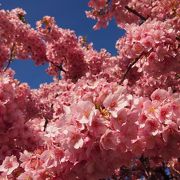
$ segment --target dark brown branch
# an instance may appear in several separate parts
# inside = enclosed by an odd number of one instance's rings
[[[134,64],[136,64],[136,61],[137,63],[139,59],[140,59],[145,55],[147,55],[151,53],[153,49],[152,47],[150,50],[151,51],[145,52],[147,53],[143,52],[136,58],[128,65],[127,69],[123,75],[121,81],[120,80],[119,84],[122,84],[126,77],[129,71],[130,71]]]
[[[67,72],[63,69],[62,64],[63,66],[62,62],[60,65],[58,65],[51,61],[49,61],[53,66],[57,67],[59,71],[58,74],[58,78],[60,81],[61,77],[61,72],[62,70],[65,74]]]
[[[63,69],[62,64],[59,66],[60,71],[63,71],[65,73],[67,72]]]
[[[45,117],[44,129],[43,131],[45,131],[47,127],[48,123],[48,119],[46,118]]]
[[[127,69],[123,75],[121,81],[120,80],[119,84],[122,84],[126,77],[128,73],[131,69],[134,64],[141,58],[143,58],[141,57],[145,54],[144,53],[143,51],[139,56],[140,57],[135,58],[128,66]]]
[[[146,21],[148,19],[146,18],[139,13],[135,10],[129,7],[130,6],[125,6],[125,10],[126,9],[130,12],[139,17],[142,21]]]
[[[180,41],[180,36],[178,36],[177,35],[176,40]]]
[[[50,119],[52,118],[50,117],[44,117],[45,121],[44,126],[44,130],[42,131],[46,131],[46,129]],[[52,103],[50,107],[51,111],[53,111],[53,105]]]
[[[65,73],[67,72],[63,69],[62,64],[58,65],[53,62],[49,61],[49,62],[59,69],[59,70],[64,72]]]
[[[12,47],[10,51],[10,56],[8,62],[6,66],[3,70],[5,72],[9,67],[13,59],[14,54],[15,42],[12,46]]]

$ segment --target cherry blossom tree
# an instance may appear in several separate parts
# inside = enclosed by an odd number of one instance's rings
[[[88,43],[84,37],[77,37],[74,31],[58,27],[53,17],[46,16],[37,22],[37,28],[32,28],[25,19],[26,11],[17,8],[10,11],[1,9],[0,14],[0,133],[0,179],[5,180],[15,179],[20,180],[28,179],[37,180],[98,180],[107,178],[116,179],[123,179],[127,178],[136,179],[180,179],[180,63],[180,5],[179,0],[90,0],[88,5],[91,9],[86,12],[87,17],[97,20],[95,29],[106,27],[111,19],[115,18],[118,26],[126,31],[125,36],[120,38],[116,43],[117,55],[113,57],[105,48],[98,51],[94,49],[92,43]],[[10,67],[11,62],[17,59],[31,59],[38,65],[49,63],[47,73],[55,78],[51,84],[42,84],[39,89],[31,89],[28,84],[19,82],[14,76],[14,72]]]

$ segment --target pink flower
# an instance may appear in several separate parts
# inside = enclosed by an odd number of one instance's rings
[[[158,89],[154,91],[151,95],[151,99],[153,100],[160,101],[161,102],[167,98],[169,94],[166,90],[162,89]]]
[[[77,140],[74,145],[74,148],[77,149],[82,148],[84,143],[83,139],[81,138],[77,139]]]
[[[138,125],[134,122],[129,122],[131,121],[124,123],[120,130],[121,135],[125,138],[122,139],[124,140],[122,141],[127,143],[135,139],[137,139],[138,133]]]
[[[37,170],[35,171],[42,169],[41,164],[42,166],[42,163],[39,158],[40,155],[33,154],[26,151],[23,152],[25,153],[21,153],[20,160],[22,162],[21,167],[25,169],[24,170],[28,172],[28,171],[32,171]]]
[[[25,179],[29,180],[33,180],[33,174],[30,172],[25,172],[23,173],[19,175],[21,176],[18,176],[17,180],[27,180]]]
[[[88,101],[80,101],[76,104],[73,104],[71,110],[71,112],[72,114],[77,116],[77,121],[78,121],[83,124],[86,123],[88,123],[92,118],[94,114],[95,109],[95,105],[92,102]]]
[[[174,116],[177,118],[177,121],[178,119],[180,124],[180,98],[177,99],[172,102],[172,108]]]
[[[172,122],[173,116],[173,112],[171,106],[169,104],[162,106],[160,109],[159,114],[159,118],[158,116],[159,120],[163,123],[166,123],[166,121],[171,120]]]
[[[88,124],[88,129],[91,135],[92,135],[97,138],[98,137],[99,137],[103,134],[104,134],[107,129],[107,124],[105,119],[103,118],[101,118],[97,116],[98,117],[94,117]]]
[[[147,36],[143,38],[142,39],[140,42],[145,48],[147,50],[151,49],[154,45],[154,41],[153,37],[149,36]]]
[[[40,156],[41,161],[45,162],[42,164],[42,167],[46,168],[44,169],[49,168],[56,167],[57,166],[57,162],[55,154],[53,150],[45,150]]]
[[[160,133],[161,130],[160,125],[157,119],[147,119],[145,123],[145,125],[144,129],[146,133],[151,134],[154,136],[155,136],[159,133]]]
[[[10,175],[13,171],[19,167],[19,162],[18,164],[16,156],[12,155],[13,156],[7,156],[0,167],[0,172],[4,172],[8,174],[6,175]]]
[[[116,129],[120,130],[121,126],[122,128],[123,122],[124,124],[127,120],[127,111],[124,107],[123,109],[120,109],[117,113],[117,118],[112,119],[111,123],[112,121],[112,126]]]
[[[158,104],[156,103],[151,102],[153,101],[148,100],[143,103],[143,108],[144,114],[146,117],[155,118],[155,116],[157,109]]]
[[[103,136],[101,137],[100,142],[103,148],[107,150],[110,149],[115,150],[118,146],[119,143],[120,145],[120,133],[115,131],[107,130]]]
[[[0,174],[0,179],[3,180],[9,180],[8,177],[9,176],[5,173],[1,173],[3,174]]]
[[[111,93],[107,96],[103,102],[103,106],[108,110],[110,111],[113,117],[117,117],[117,112],[121,109],[129,105],[129,103],[128,99],[129,99],[133,98],[130,96],[126,96],[125,92],[125,88],[121,86],[115,91],[116,92]]]
[[[142,155],[142,151],[143,152],[145,147],[145,143],[143,141],[139,140],[135,140],[132,144],[132,149],[133,155],[134,153],[137,157],[138,156]]]
[[[75,149],[77,149],[82,148],[84,144],[84,140],[82,139],[81,135],[76,132],[69,132],[68,136],[69,134],[68,143],[70,148],[71,146]]]

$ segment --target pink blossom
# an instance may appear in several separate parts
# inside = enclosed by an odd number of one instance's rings
[[[35,180],[52,179],[64,180],[81,179],[95,180],[108,178],[118,169],[123,177],[123,167],[127,168],[132,175],[132,179],[139,179],[139,171],[146,175],[145,168],[149,173],[149,177],[154,172],[160,161],[177,163],[180,152],[180,100],[179,91],[180,87],[179,68],[180,63],[179,46],[179,14],[180,6],[178,0],[156,0],[152,1],[144,0],[89,0],[90,11],[86,12],[87,16],[98,21],[94,28],[106,27],[111,19],[114,18],[118,26],[127,30],[124,36],[116,42],[117,55],[111,55],[106,49],[95,50],[92,43],[88,43],[85,37],[77,36],[74,31],[59,27],[53,17],[46,16],[37,22],[37,28],[32,28],[25,20],[26,12],[19,8],[12,10],[0,10],[0,124],[0,179],[16,179],[20,180],[29,179]],[[27,83],[22,83],[14,78],[14,72],[8,67],[10,62],[17,59],[32,59],[36,65],[49,64],[47,71],[53,78],[53,82],[43,84],[37,89],[31,89]],[[58,79],[60,73],[62,80]],[[147,159],[148,162],[141,162]]]
[[[115,129],[119,129],[120,130],[123,124],[126,123],[127,119],[127,110],[123,108],[124,109],[119,110],[117,114],[117,118],[115,118],[112,120],[112,124]]]
[[[33,174],[30,172],[23,172],[25,173],[21,173],[21,175],[17,177],[17,180],[25,180],[23,179],[33,180]]]
[[[119,143],[120,145],[120,136],[119,132],[113,131],[115,132],[107,130],[103,136],[101,137],[100,142],[103,148],[107,150],[109,149],[116,150],[116,149],[118,145]]]
[[[146,133],[148,133],[154,135],[154,136],[159,133],[160,129],[160,125],[158,121],[156,120],[158,119],[147,119],[145,123],[145,128],[144,126],[145,132]]]
[[[75,116],[77,113],[77,120],[81,123],[87,123],[92,120],[90,119],[92,118],[94,113],[92,112],[95,111],[95,105],[92,103],[88,101],[81,101],[79,102],[77,103],[79,104],[74,104],[71,109],[71,111]]]
[[[10,156],[7,156],[0,167],[0,171],[6,173],[8,174],[6,175],[10,175],[13,171],[19,167],[19,162],[18,164],[16,156],[12,156],[14,155]]]
[[[167,98],[169,94],[168,92],[162,89],[158,89],[156,90],[152,93],[151,98],[152,100],[156,100],[161,102]]]

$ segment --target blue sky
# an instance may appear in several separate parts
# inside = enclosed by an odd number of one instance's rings
[[[43,16],[47,15],[55,17],[56,21],[59,26],[63,28],[67,28],[71,29],[75,31],[77,35],[81,35],[87,37],[88,42],[93,42],[95,49],[100,50],[98,49],[105,48],[112,54],[116,54],[115,45],[116,41],[119,37],[123,35],[123,31],[116,27],[116,25],[113,20],[108,28],[95,31],[92,28],[95,23],[93,20],[86,18],[85,11],[89,9],[88,6],[88,0],[4,0],[0,1],[2,9],[12,9],[18,7],[23,8],[27,13],[26,20],[34,27],[37,20],[40,20]],[[48,76],[45,71],[46,67],[42,66],[36,67],[31,60],[16,60],[10,65],[16,72],[16,78],[22,82],[26,82],[33,88],[38,88],[41,83],[50,82],[52,81],[52,77]]]

